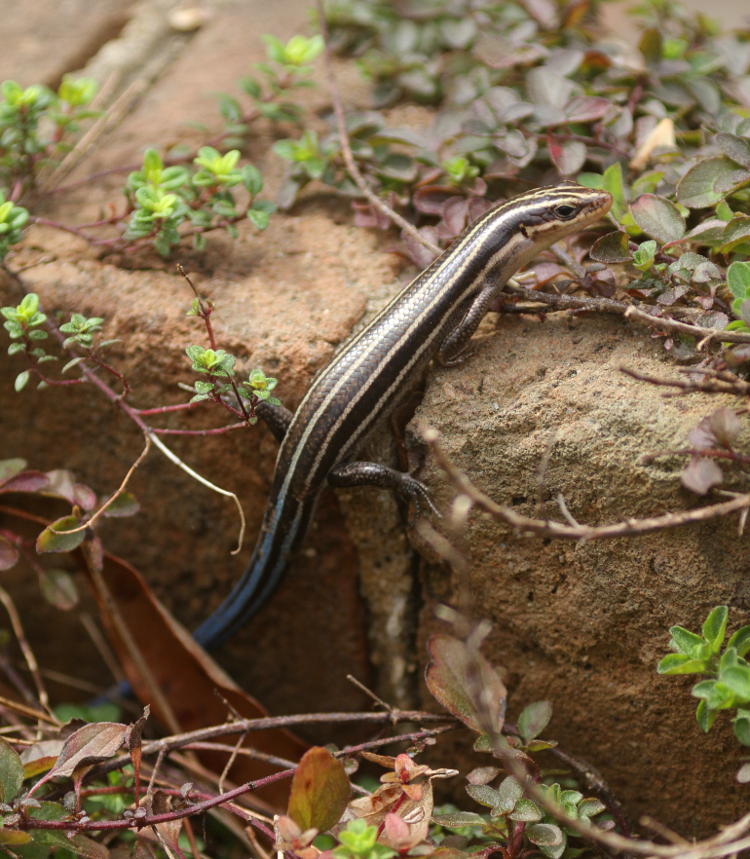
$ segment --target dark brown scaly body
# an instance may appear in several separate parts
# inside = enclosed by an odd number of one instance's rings
[[[303,539],[318,496],[326,481],[336,485],[372,484],[392,488],[407,496],[427,500],[424,488],[414,479],[381,465],[349,461],[370,429],[434,357],[456,355],[475,330],[490,303],[512,274],[533,259],[544,247],[602,218],[612,204],[608,193],[569,184],[534,190],[492,208],[403,290],[362,331],[345,343],[315,380],[294,415],[290,416],[278,455],[274,479],[261,533],[247,570],[218,609],[195,632],[196,639],[208,648],[220,644],[266,601],[280,581],[290,554]]]

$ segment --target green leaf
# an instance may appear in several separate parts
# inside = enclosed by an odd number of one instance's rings
[[[74,515],[68,515],[57,520],[40,533],[36,541],[36,549],[38,553],[51,553],[71,551],[79,546],[85,539],[85,529],[72,534],[60,534],[54,532],[75,529],[81,524],[80,518]]]
[[[474,785],[470,784],[466,786],[466,791],[470,797],[480,804],[490,808],[495,808],[498,804],[499,798],[498,791],[488,785]]]
[[[452,829],[475,825],[482,825],[486,822],[480,815],[474,812],[458,811],[439,814],[435,814],[431,817],[433,822],[442,827]]]
[[[303,831],[312,828],[322,832],[328,830],[340,820],[350,796],[350,786],[342,762],[333,757],[329,751],[322,747],[312,747],[302,757],[293,777],[288,809],[287,813]]]
[[[541,820],[543,816],[542,812],[534,802],[526,798],[519,799],[510,815],[510,819],[520,822],[537,822]]]
[[[133,494],[127,491],[122,491],[117,496],[113,502],[107,507],[103,514],[104,516],[115,518],[132,516],[140,511],[140,507],[139,503]],[[210,388],[214,387],[209,383],[207,383]]]
[[[0,738],[0,803],[10,804],[20,792],[23,781],[23,765],[17,752],[4,740]]]
[[[728,610],[727,606],[716,606],[709,614],[702,626],[702,633],[704,637],[708,642],[713,652],[718,653],[725,637],[728,617]]]
[[[662,244],[680,239],[685,234],[685,222],[677,207],[667,199],[654,194],[644,194],[631,204],[630,211],[636,223],[646,234],[655,238]]]
[[[727,283],[731,293],[737,298],[745,299],[750,296],[750,262],[739,261],[731,263],[727,271]]]
[[[720,681],[728,686],[735,694],[739,698],[744,702],[750,704],[750,666],[743,666],[739,665],[728,668],[720,673]]]
[[[20,458],[9,458],[0,461],[0,485],[4,484],[23,471],[27,465],[27,460]]]
[[[14,388],[16,392],[21,392],[27,384],[30,378],[30,371],[26,370],[21,372],[16,376],[14,384]]]
[[[750,171],[740,167],[733,161],[723,156],[717,156],[700,161],[686,172],[679,182],[676,191],[678,201],[689,208],[706,208],[717,204],[730,194],[750,183]]]
[[[738,656],[743,657],[750,651],[750,625],[746,625],[734,632],[727,643],[727,649],[732,648],[736,650]]]
[[[58,569],[47,569],[40,572],[40,583],[42,594],[49,603],[59,609],[65,611],[72,609],[78,604],[79,598],[73,577],[67,571]]]
[[[706,669],[706,661],[702,659],[694,659],[687,654],[673,653],[665,656],[659,663],[657,667],[657,673],[665,675],[675,675],[682,674],[703,673]]]
[[[507,776],[500,784],[497,789],[497,799],[493,810],[493,814],[506,814],[512,811],[518,801],[523,795],[523,789],[519,782],[512,776]]]
[[[716,143],[723,153],[725,155],[741,166],[750,169],[750,141],[736,135],[727,133],[718,133],[715,138]]]
[[[705,643],[704,639],[700,636],[680,626],[672,626],[669,631],[671,636],[671,644],[679,653],[683,653],[695,657],[702,655],[701,650]]]
[[[611,263],[625,262],[631,260],[631,255],[629,247],[629,236],[625,231],[619,230],[608,233],[596,240],[592,246],[589,254],[592,259],[599,262]]]
[[[547,725],[552,715],[552,705],[550,701],[544,700],[532,703],[525,707],[518,719],[517,726],[518,730],[525,744],[539,736]]]
[[[560,827],[553,824],[543,823],[538,823],[526,827],[525,833],[529,840],[534,844],[541,847],[553,847],[563,844],[563,833]]]
[[[735,735],[739,742],[746,746],[750,746],[750,710],[744,709],[738,709],[736,715],[733,719],[733,727]]]
[[[712,711],[707,705],[705,700],[701,700],[698,705],[696,711],[696,719],[699,726],[704,733],[708,732],[714,723],[718,714],[716,711]]]

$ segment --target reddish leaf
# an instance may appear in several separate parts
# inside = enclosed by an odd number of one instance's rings
[[[692,457],[689,464],[681,475],[681,481],[684,486],[691,491],[701,495],[707,493],[712,487],[721,483],[724,478],[721,470],[714,460],[703,457]]]
[[[718,409],[708,416],[708,422],[712,433],[718,444],[724,448],[731,449],[734,442],[741,429],[741,424],[736,412],[728,407],[723,407]]]
[[[103,593],[87,564],[86,568],[104,627],[128,678],[140,700],[150,704],[152,714],[164,723],[165,717],[149,692],[149,685],[140,674],[132,654],[112,618],[109,595],[135,635],[142,655],[182,730],[190,730],[220,723],[226,719],[227,703],[244,718],[260,718],[268,715],[267,711],[252,697],[238,687],[170,614],[152,592],[139,572],[123,560],[107,554],[102,555],[95,540],[80,549],[93,565],[102,569],[110,594]],[[251,732],[247,743],[254,748],[276,756],[297,760],[306,745],[290,732],[282,728]],[[239,754],[228,775],[236,783],[254,780],[275,771],[275,767]],[[288,783],[279,782],[263,790],[262,797],[277,805],[285,804],[288,792]],[[200,755],[202,763],[220,772],[228,759],[225,753],[204,752]]]
[[[320,832],[328,830],[340,820],[350,796],[350,786],[342,763],[331,755],[327,749],[320,747],[312,747],[303,756],[294,775],[287,813],[302,830],[316,829]]]
[[[586,161],[587,151],[586,145],[582,142],[569,140],[561,141],[549,134],[547,141],[550,157],[561,176],[570,176],[579,172]]]
[[[65,499],[72,505],[80,507],[85,510],[92,510],[96,504],[96,494],[88,487],[75,481],[74,476],[70,471],[59,469],[48,472],[49,484],[44,494]]]
[[[85,725],[72,733],[66,740],[55,764],[35,785],[36,789],[50,779],[59,776],[71,776],[78,767],[112,757],[121,747],[128,731],[127,726],[121,723],[99,722]]]
[[[20,556],[19,552],[15,545],[4,535],[0,533],[0,570],[8,570],[15,566]]]
[[[47,475],[42,472],[33,470],[26,470],[16,474],[4,480],[0,479],[0,494],[15,492],[20,492],[33,493],[44,489],[48,486],[49,482]]]
[[[433,696],[451,713],[473,730],[479,733],[500,731],[503,725],[507,691],[497,672],[476,648],[453,636],[438,634],[430,638],[429,647],[432,659],[426,670],[426,683]]]
[[[132,631],[144,660],[181,729],[187,731],[226,721],[227,706],[244,718],[259,718],[269,716],[267,712],[256,700],[239,688],[174,619],[152,593],[140,573],[121,559],[103,553],[98,538],[84,542],[75,555],[88,578],[103,624],[128,679],[140,699],[151,704],[151,712],[164,724],[167,718],[151,698],[148,685],[139,672],[128,644],[124,641],[112,616],[112,604]],[[272,755],[297,760],[307,746],[287,729],[270,728],[249,733],[248,745]],[[227,776],[236,783],[251,781],[275,772],[277,767],[239,754]],[[267,809],[286,805],[290,783],[281,781],[271,785],[257,794],[260,806],[265,802]],[[220,752],[200,752],[201,763],[219,773],[227,762],[228,754]],[[14,517],[28,531],[30,524],[44,524],[41,518],[27,513],[6,510],[6,515]],[[109,591],[101,590],[95,576],[97,570],[102,572]]]
[[[600,119],[609,111],[612,104],[611,100],[607,98],[594,96],[581,96],[571,99],[565,109],[566,118],[568,122],[591,122]]]

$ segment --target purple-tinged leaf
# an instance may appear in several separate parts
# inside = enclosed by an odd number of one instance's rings
[[[711,246],[719,244],[723,241],[726,233],[727,222],[717,218],[710,218],[698,224],[686,233],[686,238],[692,239],[697,243]]]
[[[714,460],[695,456],[681,474],[681,483],[689,490],[700,495],[706,494],[712,487],[721,483],[724,478],[721,470]]]
[[[591,96],[580,96],[572,99],[567,105],[565,109],[566,118],[568,122],[580,122],[585,123],[595,121],[601,119],[609,111],[612,106],[611,100],[607,98]]]
[[[451,713],[477,733],[500,731],[504,720],[507,691],[497,672],[477,649],[452,636],[439,634],[430,638],[429,649],[432,659],[426,670],[426,684],[432,695]]]
[[[713,435],[719,445],[730,450],[741,429],[741,424],[736,412],[728,407],[721,407],[708,416],[708,424]]]
[[[498,767],[490,766],[482,766],[474,769],[466,776],[467,782],[472,785],[487,785],[497,777],[501,771]]]
[[[560,73],[544,66],[537,66],[528,72],[526,78],[526,84],[529,97],[537,109],[543,106],[557,109],[555,121],[561,121],[565,119],[563,108],[569,100],[575,85]]]
[[[54,777],[71,776],[78,767],[110,758],[120,750],[128,732],[128,726],[120,723],[106,722],[99,722],[85,725],[72,733],[66,740],[55,764],[35,785],[35,789]]]
[[[49,482],[47,475],[39,471],[29,470],[25,470],[11,477],[4,482],[0,483],[0,494],[16,492],[34,493],[43,490],[48,486]]]
[[[88,487],[75,481],[74,476],[69,470],[57,469],[47,473],[49,484],[44,494],[65,499],[72,505],[78,506],[87,511],[92,510],[96,505],[96,494]]]
[[[413,195],[412,201],[416,209],[424,214],[440,216],[447,201],[455,196],[455,188],[439,185],[426,185],[419,188]]]
[[[548,135],[547,141],[550,157],[561,176],[570,176],[579,172],[585,163],[587,155],[586,145],[580,141],[572,140],[558,140],[552,135]]]
[[[19,551],[9,537],[0,532],[0,571],[11,569],[18,562],[20,555]]]
[[[302,830],[316,829],[320,832],[326,831],[339,822],[349,800],[350,794],[350,786],[342,763],[323,747],[312,747],[302,757],[293,778],[287,813]]]
[[[676,206],[668,200],[655,194],[644,194],[631,204],[630,211],[639,227],[648,235],[663,243],[675,241],[683,237],[685,232],[685,221]]]

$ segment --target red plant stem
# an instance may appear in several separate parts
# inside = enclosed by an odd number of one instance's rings
[[[77,822],[73,820],[42,820],[25,818],[18,824],[19,828],[34,829],[50,829],[74,831],[103,831],[122,830],[150,826],[179,819],[205,811],[239,797],[246,793],[257,790],[293,775],[297,768],[293,767],[247,783],[218,795],[198,794],[202,797],[201,801],[181,809],[156,815],[146,815],[140,818],[127,818],[109,821],[93,821]],[[418,740],[431,736],[444,729],[427,729],[409,734],[398,735],[369,741],[342,749],[336,756],[347,756],[357,752],[391,743]],[[379,717],[381,721],[386,714],[329,713],[331,714],[308,714],[308,717],[287,717],[295,720],[316,721],[323,719],[329,721],[368,721],[367,716]],[[273,841],[274,836],[270,829],[258,821],[251,818],[249,822]],[[268,720],[251,720],[256,723]],[[413,715],[425,716],[424,712]],[[272,717],[268,717],[273,721],[279,721]]]
[[[45,820],[23,817],[18,826],[23,829],[43,829],[62,830],[79,832],[84,831],[110,831],[136,829],[176,820],[205,811],[250,792],[255,791],[281,780],[291,777],[295,770],[290,769],[282,771],[242,785],[219,795],[215,795],[182,809],[155,815],[145,815],[139,818],[128,818],[106,821]],[[247,821],[273,840],[273,833],[259,821],[249,817]]]
[[[180,403],[166,406],[143,409],[133,409],[137,414],[144,416],[168,413],[192,409],[193,408],[202,405],[208,401],[205,400],[192,402]]]
[[[150,427],[149,431],[156,435],[206,436],[219,435],[238,429],[247,428],[247,422],[244,421],[217,428],[198,430],[159,428]]]

